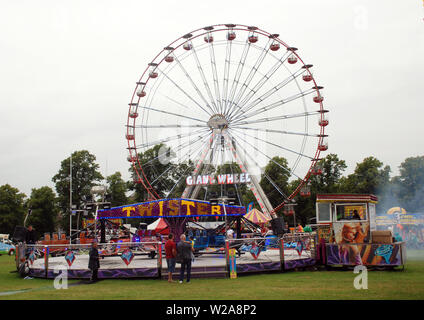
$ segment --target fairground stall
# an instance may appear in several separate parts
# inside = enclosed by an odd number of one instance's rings
[[[317,230],[319,246],[318,252],[319,262],[328,266],[348,266],[363,265],[377,267],[391,268],[404,265],[406,259],[404,242],[396,242],[390,230],[377,230],[376,221],[376,205],[378,201],[376,196],[368,194],[318,194],[316,202],[316,215],[318,226]]]
[[[377,215],[376,219],[377,229],[380,230],[391,230],[395,238],[400,239],[404,241],[407,249],[418,250],[424,249],[424,214],[420,213],[413,213],[407,212],[404,208],[396,207],[391,208],[384,214]]]

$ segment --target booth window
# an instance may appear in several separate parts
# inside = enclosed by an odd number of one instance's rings
[[[331,204],[329,203],[317,203],[318,221],[316,222],[331,222]]]
[[[367,215],[366,204],[336,204],[336,209],[337,221],[355,220],[356,221],[367,220]]]

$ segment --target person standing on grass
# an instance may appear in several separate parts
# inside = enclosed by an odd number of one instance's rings
[[[165,244],[165,248],[166,258],[168,269],[168,282],[174,282],[172,278],[173,271],[174,273],[175,271],[175,266],[176,262],[177,248],[175,243],[173,239],[173,235],[171,232],[168,236],[168,240]]]
[[[99,255],[97,247],[98,247],[97,242],[93,242],[89,254],[89,262],[88,267],[91,271],[91,277],[90,282],[94,282],[98,281],[98,270],[100,266],[99,259]]]
[[[187,278],[186,282],[189,283],[190,281],[191,271],[192,257],[191,255],[194,249],[192,247],[190,242],[186,241],[186,237],[183,233],[180,237],[180,241],[177,246],[177,253],[181,258],[181,265],[179,281],[180,284],[183,283],[185,269],[187,269]]]

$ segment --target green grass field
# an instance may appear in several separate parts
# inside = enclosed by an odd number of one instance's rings
[[[53,280],[39,279],[23,279],[15,272],[14,257],[6,256],[0,256],[0,300],[41,300],[65,300],[76,299],[80,300],[103,299],[171,300],[175,299],[184,300],[250,300],[275,299],[279,300],[304,299],[348,300],[397,299],[424,299],[424,260],[422,254],[414,253],[408,255],[409,259],[404,271],[368,271],[368,290],[356,290],[353,285],[354,278],[358,276],[351,271],[303,271],[243,276],[236,279],[193,279],[190,284],[169,283],[165,280],[104,280],[94,284],[74,285],[80,281],[74,280],[68,282],[68,289],[56,290],[53,286]]]

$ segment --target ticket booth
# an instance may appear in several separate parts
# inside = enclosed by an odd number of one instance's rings
[[[378,199],[375,195],[367,194],[318,194],[316,201],[316,216],[318,227],[318,244],[320,242],[321,262],[327,265],[341,265],[345,266],[364,265],[383,267],[392,267],[404,265],[405,255],[405,247],[403,242],[395,242],[390,231],[378,231],[376,225],[376,206]]]

